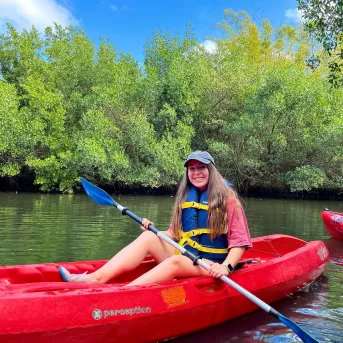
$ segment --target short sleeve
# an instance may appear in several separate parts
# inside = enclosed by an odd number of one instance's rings
[[[229,198],[227,203],[228,217],[228,248],[239,247],[252,247],[252,243],[250,234],[245,214],[243,207],[232,198]]]

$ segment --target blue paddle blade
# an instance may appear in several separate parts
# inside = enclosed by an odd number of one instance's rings
[[[87,194],[92,200],[101,205],[110,206],[116,206],[116,204],[114,200],[107,193],[101,189],[95,186],[83,178],[81,176],[81,182],[84,189]]]
[[[279,320],[296,333],[301,340],[306,343],[319,343],[319,342],[304,330],[294,322],[290,319],[286,317],[281,314],[279,314]]]

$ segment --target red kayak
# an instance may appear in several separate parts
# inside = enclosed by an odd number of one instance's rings
[[[129,287],[125,284],[155,266],[155,262],[148,257],[137,269],[103,285],[63,283],[57,268],[62,265],[73,273],[91,272],[103,265],[107,261],[98,261],[37,264],[0,267],[0,342],[50,343],[121,342],[157,342],[213,326],[257,309],[256,305],[222,281],[207,277],[199,277],[177,280],[144,286]],[[319,241],[306,242],[291,236],[281,235],[271,235],[253,239],[253,247],[245,252],[240,265],[240,269],[231,274],[230,278],[266,302],[271,303],[306,286],[320,275],[329,261],[329,253],[323,242]]]
[[[324,210],[321,214],[322,219],[325,227],[329,234],[333,237],[339,240],[343,241],[343,215],[342,213],[334,212],[328,210]]]

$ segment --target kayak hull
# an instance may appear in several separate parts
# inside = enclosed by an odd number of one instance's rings
[[[58,263],[0,267],[0,342],[24,342],[31,343],[50,342],[54,343],[83,342],[154,342],[161,341],[213,326],[257,309],[256,305],[223,282],[209,277],[197,277],[138,287],[126,287],[126,283],[153,267],[156,263],[149,257],[137,269],[116,279],[105,285],[74,284],[62,282],[57,268],[62,264],[72,272],[94,271],[107,261],[98,261]],[[280,235],[272,235],[253,239],[254,247],[246,251],[243,257],[246,262],[242,264],[242,268],[230,275],[231,279],[268,303],[274,302],[306,286],[320,275],[329,261],[329,253],[322,241],[306,242],[290,236]]]
[[[322,220],[327,231],[331,236],[338,240],[343,241],[343,214],[341,213],[326,210],[321,213]]]

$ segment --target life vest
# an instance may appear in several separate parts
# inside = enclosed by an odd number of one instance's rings
[[[223,234],[211,240],[210,235],[211,230],[207,228],[208,216],[208,203],[207,190],[201,193],[196,187],[192,186],[189,188],[185,203],[182,204],[182,227],[181,238],[179,244],[189,251],[195,254],[199,254],[201,257],[209,259],[215,262],[221,263],[227,256],[228,252],[227,248],[228,248],[227,234]]]

